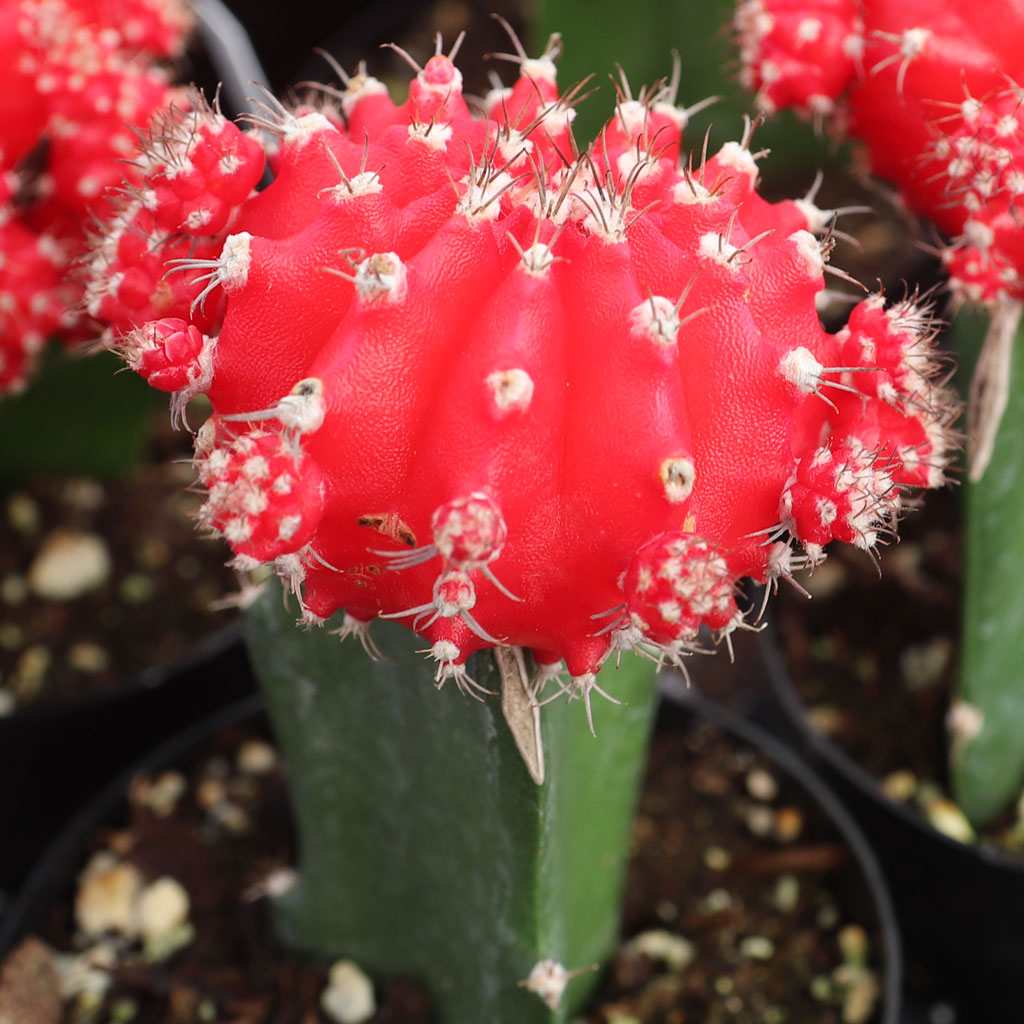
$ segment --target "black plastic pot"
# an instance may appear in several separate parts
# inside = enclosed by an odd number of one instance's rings
[[[0,833],[0,891],[13,892],[35,863],[46,843],[77,809],[105,783],[169,736],[253,691],[253,683],[238,624],[225,627],[196,645],[188,654],[173,663],[148,669],[113,693],[92,698],[26,709],[0,720]]]
[[[862,918],[870,929],[873,925],[883,988],[878,1014],[873,1019],[879,1024],[900,1024],[902,967],[900,940],[884,878],[862,833],[824,783],[807,764],[762,729],[671,681],[663,687],[663,701],[658,728],[675,728],[697,716],[706,717],[729,734],[766,755],[785,775],[790,777],[822,809],[848,847],[858,890],[862,890],[871,907],[863,909]],[[37,864],[6,914],[0,916],[0,959],[22,936],[43,930],[57,900],[69,901],[75,878],[85,861],[89,842],[100,827],[123,821],[128,783],[139,772],[152,773],[183,760],[224,727],[263,720],[261,697],[252,695],[212,715],[170,739],[104,788],[86,807],[73,817]]]
[[[781,727],[809,750],[870,840],[888,880],[905,945],[911,988],[952,1008],[957,1023],[1022,1020],[1024,1001],[1024,861],[982,844],[962,844],[937,831],[916,807],[894,802],[883,793],[877,781],[827,737],[813,728],[772,633],[766,631],[760,638],[765,667],[779,706],[785,717]]]
[[[116,823],[124,811],[126,795],[131,780],[138,772],[152,772],[179,761],[221,728],[258,714],[262,708],[262,698],[251,692],[246,696],[194,718],[191,725],[184,727],[154,747],[150,742],[148,753],[136,755],[127,768],[122,760],[117,774],[97,790],[93,790],[74,812],[65,816],[65,825],[34,861],[29,875],[6,909],[0,912],[0,958],[21,937],[43,929],[49,915],[57,902],[70,897],[75,877],[84,864],[88,840],[103,825]],[[236,636],[236,640],[198,670],[190,673],[186,686],[194,691],[218,683],[217,672],[228,665],[238,665],[238,657],[244,655]],[[246,679],[251,681],[246,663]],[[169,688],[159,692],[172,694]]]

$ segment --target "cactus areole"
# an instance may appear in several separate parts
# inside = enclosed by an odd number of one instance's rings
[[[912,300],[864,299],[838,335],[825,332],[816,311],[831,244],[812,233],[830,218],[807,201],[768,203],[756,194],[757,163],[746,136],[695,164],[678,156],[686,115],[668,86],[622,96],[596,143],[582,153],[572,135],[574,91],[558,94],[555,38],[539,59],[518,51],[518,79],[469,110],[456,66],[440,49],[417,72],[400,106],[363,69],[294,110],[270,102],[245,133],[199,102],[193,111],[168,109],[143,149],[144,183],[129,196],[94,258],[87,302],[129,365],[172,394],[176,418],[203,391],[214,411],[197,433],[195,465],[207,493],[201,524],[225,537],[242,569],[269,563],[297,597],[304,621],[319,624],[343,608],[342,633],[363,635],[377,616],[397,620],[423,636],[440,685],[449,679],[473,693],[464,663],[472,651],[501,644],[530,649],[539,670],[533,696],[553,680],[567,696],[614,695],[614,680],[596,673],[625,649],[677,663],[708,635],[720,639],[746,624],[736,586],[746,576],[770,585],[821,559],[832,539],[870,549],[894,531],[905,493],[944,482],[954,401],[938,383],[932,324]],[[266,159],[274,180],[255,192]]]

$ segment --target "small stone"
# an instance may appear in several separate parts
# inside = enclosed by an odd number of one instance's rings
[[[86,641],[81,641],[72,645],[68,650],[66,657],[68,665],[73,669],[80,672],[93,674],[100,672],[107,668],[110,662],[109,653],[102,647],[94,642]]]
[[[947,636],[937,636],[923,643],[909,646],[905,649],[900,658],[900,665],[903,678],[907,687],[912,691],[927,689],[940,682],[952,656],[952,641]]]
[[[701,908],[704,913],[711,914],[719,913],[729,909],[732,905],[733,899],[729,891],[721,887],[717,887],[708,891],[701,903]]]
[[[75,902],[75,917],[77,925],[87,936],[98,937],[108,932],[116,932],[131,938],[137,935],[136,902],[143,886],[141,874],[134,866],[120,861],[108,851],[101,851],[94,855],[80,876]]]
[[[44,942],[30,937],[19,943],[5,959],[0,970],[0,1024],[58,1024],[61,1018],[61,1003],[58,973],[53,952]]]
[[[134,605],[141,605],[152,599],[155,589],[154,581],[148,576],[142,573],[132,573],[125,576],[120,582],[118,589],[118,595],[125,604]]]
[[[904,802],[913,798],[917,790],[918,784],[917,776],[911,770],[901,769],[892,772],[881,780],[880,787],[884,795],[889,799],[898,803]]]
[[[949,798],[937,793],[926,792],[919,797],[924,814],[933,828],[949,838],[962,843],[973,843],[976,836],[973,828],[961,809]]]
[[[670,922],[676,920],[679,914],[679,908],[675,903],[667,899],[663,899],[658,902],[655,908],[656,915],[661,921]]]
[[[117,963],[117,953],[113,944],[107,940],[95,944],[79,953],[57,954],[56,961],[59,977],[59,988],[62,998],[67,1001],[76,1000],[78,1010],[99,1005],[110,986],[112,979],[110,969]]]
[[[34,533],[39,528],[39,508],[37,502],[29,495],[22,492],[17,492],[9,496],[7,503],[7,518],[11,529],[20,534],[27,535]]]
[[[840,918],[839,911],[833,902],[825,902],[818,910],[816,914],[816,922],[819,928],[830,930],[838,925]]]
[[[267,897],[273,898],[282,896],[293,888],[297,882],[298,876],[294,869],[287,867],[280,867],[273,870],[263,878],[256,881],[241,893],[241,897],[244,902],[250,902]]]
[[[334,963],[329,970],[328,984],[321,994],[320,1003],[325,1014],[337,1024],[362,1024],[376,1013],[376,1004],[372,983],[360,967],[350,960],[341,960]]]
[[[801,835],[804,825],[804,814],[799,808],[792,806],[778,808],[775,817],[775,835],[780,842],[787,843],[795,842]]]
[[[782,913],[791,913],[796,907],[800,898],[801,888],[799,879],[794,874],[782,874],[777,880],[773,891],[772,902],[776,909]]]
[[[196,800],[199,806],[206,811],[227,800],[227,788],[222,780],[215,778],[204,778],[199,784],[196,791]]]
[[[62,528],[48,535],[34,559],[28,571],[28,584],[31,591],[40,598],[56,601],[72,600],[103,585],[111,572],[111,559],[105,543],[98,535]]]
[[[14,572],[5,576],[0,583],[0,599],[7,605],[14,606],[22,604],[28,595],[29,591],[27,580],[21,575]]]
[[[30,703],[38,694],[44,682],[52,661],[51,651],[42,644],[34,644],[23,651],[16,664],[11,680],[10,686],[20,703],[25,704]]]
[[[278,764],[278,755],[273,746],[261,740],[248,740],[239,747],[236,764],[239,772],[249,775],[265,775],[274,771]]]
[[[105,494],[102,485],[95,480],[87,478],[75,478],[67,481],[64,486],[61,497],[65,504],[73,509],[85,512],[94,512],[101,507],[105,499]]]
[[[148,942],[177,930],[188,921],[190,906],[189,895],[179,882],[168,876],[163,876],[145,887],[138,895],[136,907],[137,927],[144,940]]]
[[[172,813],[180,800],[187,790],[187,783],[183,774],[177,771],[166,770],[153,779],[141,774],[134,777],[130,786],[130,799],[134,805],[148,809],[157,817],[167,817]]]
[[[775,945],[768,937],[757,935],[750,935],[743,938],[739,945],[739,953],[745,958],[751,960],[766,961],[771,959],[775,952]]]
[[[756,767],[748,772],[746,778],[746,788],[751,797],[762,802],[770,802],[778,796],[778,784],[770,772]]]
[[[635,935],[623,947],[623,953],[628,956],[642,955],[662,963],[671,971],[680,971],[692,963],[696,956],[696,949],[691,941],[680,935],[664,929],[651,929]]]
[[[875,973],[862,966],[843,964],[833,972],[833,980],[841,996],[841,1017],[844,1024],[865,1024],[873,1018],[880,992],[880,987]]]
[[[111,1005],[109,1018],[110,1024],[130,1024],[138,1015],[140,1009],[138,1002],[133,999],[125,997],[117,1000]]]
[[[172,554],[170,546],[162,537],[145,537],[137,545],[135,555],[136,562],[140,569],[146,572],[156,571],[164,567],[168,562]]]
[[[229,832],[236,834],[241,834],[249,830],[251,826],[250,817],[243,807],[230,800],[224,800],[210,807],[208,813],[212,821]]]
[[[806,710],[807,721],[812,728],[823,735],[832,736],[840,734],[845,727],[846,719],[844,712],[837,708],[826,705],[820,705]]]
[[[728,851],[721,847],[713,845],[706,848],[703,855],[704,864],[711,870],[716,871],[722,871],[727,869],[731,863],[731,857]]]
[[[762,804],[758,804],[745,808],[743,815],[746,826],[753,835],[763,837],[770,835],[774,830],[776,815],[772,808]]]
[[[837,939],[844,962],[860,966],[866,964],[868,959],[869,945],[868,935],[862,926],[855,924],[847,924],[840,929]]]
[[[23,629],[18,625],[14,623],[4,623],[0,625],[0,646],[5,650],[12,651],[21,647],[24,642],[25,638]]]

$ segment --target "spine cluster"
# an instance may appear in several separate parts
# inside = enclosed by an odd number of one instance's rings
[[[137,139],[131,125],[145,125],[154,111],[164,108],[174,96],[165,67],[182,52],[192,18],[183,0],[0,0],[0,298],[0,394],[23,388],[39,350],[48,338],[60,335],[69,341],[85,333],[76,308],[79,292],[66,280],[69,263],[86,245],[86,231],[92,220],[106,216],[108,190],[121,186],[127,163],[135,158]]]
[[[868,550],[895,530],[905,491],[944,482],[955,401],[941,386],[928,313],[909,299],[890,306],[877,294],[859,303],[846,329],[829,335],[816,315],[831,243],[813,232],[830,218],[805,201],[769,203],[757,195],[758,169],[747,136],[694,165],[678,157],[687,116],[668,85],[621,97],[600,138],[583,152],[572,135],[574,91],[558,93],[554,41],[539,59],[517,50],[518,79],[486,97],[483,116],[470,113],[455,63],[439,49],[417,72],[401,105],[363,69],[293,110],[271,102],[245,133],[211,110],[168,110],[144,147],[142,178],[95,252],[89,309],[108,324],[108,340],[151,384],[171,392],[179,420],[190,397],[205,392],[214,410],[196,436],[196,467],[208,494],[201,521],[227,539],[241,568],[270,564],[296,595],[308,624],[345,610],[343,633],[361,633],[379,616],[401,621],[425,637],[439,679],[472,688],[463,663],[474,650],[501,644],[529,647],[539,668],[538,685],[567,672],[560,691],[588,700],[603,662],[627,648],[676,661],[697,646],[702,629],[722,638],[745,623],[736,590],[745,576],[773,585],[841,539]],[[146,252],[153,264],[127,261],[127,250]],[[266,165],[274,180],[256,191]]]

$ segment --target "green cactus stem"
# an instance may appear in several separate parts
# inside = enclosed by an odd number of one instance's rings
[[[300,632],[275,587],[247,611],[247,638],[272,722],[286,759],[299,838],[299,882],[276,905],[280,936],[286,944],[324,956],[351,956],[378,979],[402,975],[427,983],[440,1022],[516,1020],[517,1024],[563,1020],[584,1001],[598,978],[595,969],[614,949],[631,820],[655,703],[652,664],[629,654],[602,672],[601,683],[623,706],[594,700],[595,737],[590,734],[582,704],[558,699],[541,709],[547,780],[535,784],[503,718],[498,696],[475,700],[450,683],[438,691],[420,638],[396,623],[374,622],[372,637],[384,656],[373,661],[358,645],[323,630]],[[573,978],[555,1010],[521,984],[545,957],[581,973]],[[478,683],[496,692],[501,684],[492,653],[482,652],[469,664]]]
[[[952,734],[951,765],[955,798],[975,826],[987,822],[1020,794],[1024,781],[1024,603],[1024,361],[1020,348],[1024,341],[1018,325],[1012,349],[1007,346],[1007,403],[992,444],[990,460],[979,479],[965,481],[965,567],[960,684],[950,719]]]

